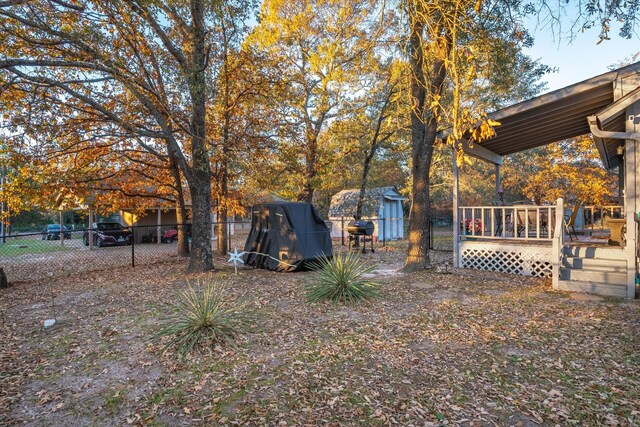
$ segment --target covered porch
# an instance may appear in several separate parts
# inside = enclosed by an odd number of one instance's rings
[[[587,134],[592,134],[605,168],[619,171],[619,187],[618,204],[606,206],[566,205],[561,198],[551,205],[543,206],[528,204],[469,206],[460,203],[459,172],[454,153],[453,166],[454,266],[552,278],[554,288],[630,298],[634,298],[636,291],[638,240],[637,213],[640,209],[639,175],[640,151],[637,146],[640,136],[640,62],[511,106],[488,115],[502,124],[496,128],[496,136],[479,144],[464,144],[464,152],[496,166],[496,195],[501,191],[501,169],[504,156]]]

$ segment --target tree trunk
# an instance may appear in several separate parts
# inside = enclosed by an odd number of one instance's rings
[[[317,173],[316,167],[317,157],[317,142],[318,132],[314,129],[307,131],[313,133],[307,137],[307,144],[305,156],[305,160],[306,164],[305,169],[305,173],[303,179],[303,187],[302,191],[298,197],[298,201],[309,203],[312,203],[314,192],[314,183]],[[311,124],[306,126],[310,128]]]
[[[192,200],[192,235],[190,261],[188,271],[192,272],[196,272],[213,270],[213,252],[211,242],[211,214],[210,209],[211,205],[210,182],[210,178],[205,176],[205,174],[198,174],[198,179],[195,173],[189,186]]]
[[[229,237],[228,228],[228,213],[226,208],[222,204],[218,203],[217,214],[217,219],[218,223],[216,231],[217,237],[217,250],[218,254],[222,255],[226,255],[228,248],[228,241]]]
[[[230,133],[231,120],[230,113],[230,82],[231,78],[228,65],[228,44],[226,37],[223,48],[224,60],[223,68],[224,78],[224,82],[223,103],[224,109],[222,133],[222,154],[220,162],[218,177],[219,187],[219,191],[217,207],[217,219],[218,223],[216,232],[217,236],[217,252],[221,255],[226,255],[228,248],[228,242],[229,236],[227,223],[228,219],[227,198],[228,200],[228,179],[229,155]]]
[[[412,191],[412,207],[409,231],[409,247],[404,269],[410,271],[430,268],[429,244],[430,240],[430,205],[429,176],[435,136],[435,126],[429,126],[421,123],[412,127],[412,159],[413,163],[412,174],[413,178]]]
[[[211,242],[211,170],[206,142],[206,99],[207,93],[205,72],[206,68],[207,58],[205,43],[206,30],[204,22],[204,2],[200,0],[191,0],[191,11],[193,22],[191,27],[192,31],[193,45],[188,81],[192,107],[191,130],[192,165],[189,182],[192,204],[192,240],[190,260],[188,270],[193,272],[213,270],[213,256]]]
[[[176,201],[176,216],[178,236],[178,247],[177,252],[179,257],[190,257],[190,251],[188,237],[188,227],[186,224],[186,208],[183,197]]]
[[[178,247],[177,252],[179,257],[189,257],[190,253],[188,238],[187,226],[185,225],[186,219],[186,206],[184,196],[184,190],[182,184],[179,168],[177,167],[171,150],[169,150],[169,155],[171,160],[171,172],[174,179],[177,196],[176,197],[176,217],[178,236]]]
[[[0,268],[0,289],[9,287],[9,284],[5,273],[3,269],[4,268]]]
[[[429,252],[430,240],[430,223],[431,219],[430,204],[430,173],[434,144],[436,139],[438,123],[438,106],[430,110],[429,104],[428,93],[434,98],[440,96],[443,91],[443,86],[447,73],[445,62],[450,46],[450,41],[438,52],[430,73],[432,77],[427,88],[427,81],[424,57],[421,44],[424,25],[419,19],[414,17],[411,23],[411,34],[410,38],[412,75],[411,88],[414,107],[411,112],[412,168],[412,207],[409,231],[409,244],[407,257],[404,268],[405,272],[431,268]]]

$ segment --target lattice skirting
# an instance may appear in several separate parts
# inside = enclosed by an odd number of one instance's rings
[[[461,263],[461,267],[475,269],[517,274],[526,276],[547,277],[552,277],[552,267],[549,261],[549,254],[542,251],[538,252],[529,248],[521,251],[515,250],[499,250],[491,248],[479,248],[463,248],[460,259]]]

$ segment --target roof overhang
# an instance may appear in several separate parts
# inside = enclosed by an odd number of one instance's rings
[[[500,157],[591,133],[586,117],[598,114],[604,119],[603,130],[624,129],[624,115],[622,103],[615,107],[614,98],[615,82],[627,75],[640,73],[640,62],[634,64],[597,76],[584,81],[513,105],[489,114],[488,118],[500,122],[495,128],[496,136],[480,143],[476,143],[471,147],[464,142],[463,147],[468,154],[499,164]],[[602,153],[611,160],[611,165],[618,161],[610,156],[610,149],[620,143],[615,141],[601,141]],[[640,93],[634,91],[618,101],[635,94],[624,102],[632,103],[640,98]],[[439,133],[438,138],[445,138],[451,133],[449,129]],[[479,156],[477,146],[483,149]],[[607,166],[610,160],[603,160]]]
[[[605,168],[609,169],[613,169],[619,166],[621,157],[617,153],[617,148],[625,142],[625,135],[613,135],[610,133],[620,133],[625,131],[626,109],[637,101],[640,101],[640,87],[637,88],[589,118],[592,133]],[[598,136],[598,130],[606,132],[602,137]],[[633,135],[626,135],[632,137],[633,139]]]

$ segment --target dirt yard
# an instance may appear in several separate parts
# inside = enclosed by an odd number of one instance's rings
[[[225,347],[180,360],[173,354],[160,352],[164,341],[154,337],[171,311],[169,304],[188,281],[204,276],[185,276],[185,263],[175,260],[134,269],[127,267],[18,284],[0,292],[0,425],[108,426],[113,425],[440,425],[640,425],[640,302],[555,292],[545,280],[465,270],[447,274],[442,269],[406,275],[395,273],[403,261],[403,248],[392,247],[367,256],[379,266],[378,279],[382,284],[381,298],[356,307],[306,303],[303,287],[314,280],[314,273],[279,273],[241,268],[237,277],[229,264],[220,259],[210,279],[226,281],[231,299],[245,301],[256,320],[234,349]],[[43,320],[53,317],[52,296],[55,303],[56,326],[43,330]]]

